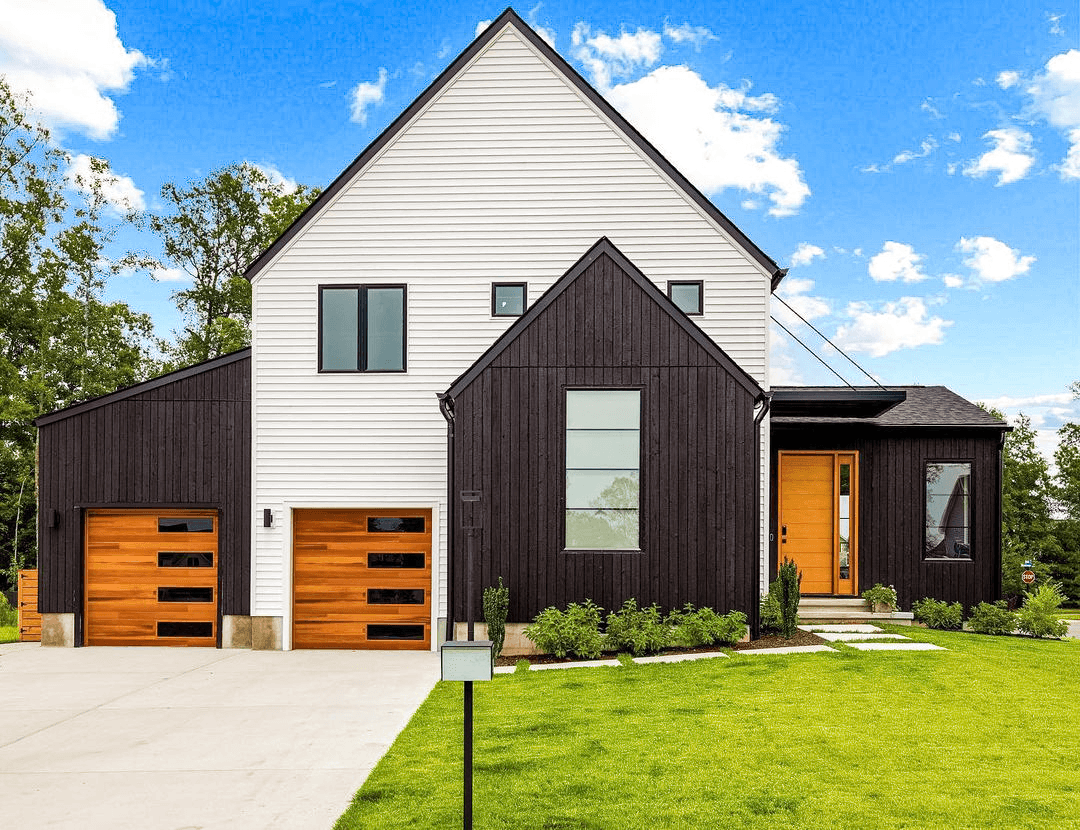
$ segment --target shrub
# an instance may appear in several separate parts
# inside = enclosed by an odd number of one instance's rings
[[[658,652],[669,644],[670,639],[668,626],[664,622],[658,605],[654,604],[647,608],[639,609],[636,599],[627,599],[619,612],[608,614],[606,648],[615,651],[628,651],[636,656]]]
[[[1017,627],[1022,631],[1036,637],[1060,637],[1068,632],[1068,623],[1057,619],[1055,613],[1066,599],[1058,584],[1050,582],[1044,584],[1026,597],[1022,607],[1016,614]]]
[[[0,626],[17,626],[17,610],[10,605],[5,595],[0,592]]]
[[[958,602],[950,604],[930,598],[925,598],[914,603],[912,607],[915,620],[922,622],[930,628],[944,630],[958,630],[962,628],[963,620],[963,606]]]
[[[881,583],[877,583],[872,587],[862,592],[861,597],[866,601],[869,608],[872,609],[877,604],[883,604],[887,605],[894,610],[897,608],[897,594],[893,586],[884,587]]]
[[[774,581],[770,584],[769,593],[762,597],[760,606],[761,628],[764,633],[779,633],[782,625],[781,605],[779,599],[779,581]]]
[[[977,633],[993,635],[1003,635],[1010,634],[1016,629],[1016,615],[1008,610],[1007,601],[999,600],[994,603],[980,602],[977,606],[973,607],[968,624],[970,630]]]
[[[501,575],[498,579],[498,586],[491,586],[484,589],[483,594],[483,616],[487,625],[488,637],[493,642],[493,657],[498,657],[501,653],[505,638],[505,630],[509,600],[508,589],[503,587]]]
[[[719,615],[712,608],[704,607],[695,610],[692,604],[688,604],[681,610],[674,610],[667,616],[667,623],[671,628],[671,642],[691,648],[715,644],[732,645],[742,639],[746,632],[746,615],[738,610],[725,615]]]
[[[801,576],[794,561],[786,559],[778,568],[778,596],[781,620],[780,633],[786,639],[793,638],[797,629]]]
[[[581,604],[571,603],[564,613],[553,606],[543,610],[523,632],[542,651],[564,658],[569,654],[588,659],[595,659],[601,654],[602,636],[599,631],[602,609],[589,600]]]

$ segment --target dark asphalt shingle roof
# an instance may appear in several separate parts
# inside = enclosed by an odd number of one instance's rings
[[[807,417],[775,416],[771,420],[773,424],[820,423],[871,424],[881,426],[903,427],[920,426],[962,426],[969,427],[1008,428],[1006,424],[979,407],[943,386],[889,386],[889,390],[901,390],[907,393],[907,399],[875,418]],[[772,391],[791,390],[814,391],[844,390],[848,387],[808,387],[774,386]],[[879,387],[856,387],[856,389],[875,390]]]

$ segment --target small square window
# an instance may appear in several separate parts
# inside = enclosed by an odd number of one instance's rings
[[[526,307],[526,283],[497,283],[492,285],[492,316],[497,317],[510,316],[514,317],[523,315]]]
[[[668,282],[668,295],[674,304],[687,315],[703,315],[703,281],[690,281],[688,282]]]

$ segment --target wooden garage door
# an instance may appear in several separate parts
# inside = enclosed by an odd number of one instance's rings
[[[430,510],[305,509],[293,511],[293,648],[429,649],[430,643],[432,533]]]
[[[85,595],[84,644],[89,645],[133,645],[216,646],[217,622],[218,522],[215,511],[91,511],[87,512],[85,527]]]

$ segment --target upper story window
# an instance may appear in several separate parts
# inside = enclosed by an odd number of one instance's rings
[[[526,283],[493,283],[492,288],[492,316],[497,317],[505,316],[516,317],[524,314],[527,302],[527,288]]]
[[[668,296],[677,307],[688,315],[703,315],[703,281],[668,281]]]
[[[565,549],[570,550],[639,550],[640,415],[641,390],[606,390],[566,390],[566,476]]]
[[[926,495],[925,542],[924,554],[926,558],[971,559],[971,462],[928,462],[925,469]]]
[[[406,370],[406,287],[402,285],[352,285],[348,286],[320,286],[319,291],[319,372],[402,372]]]

